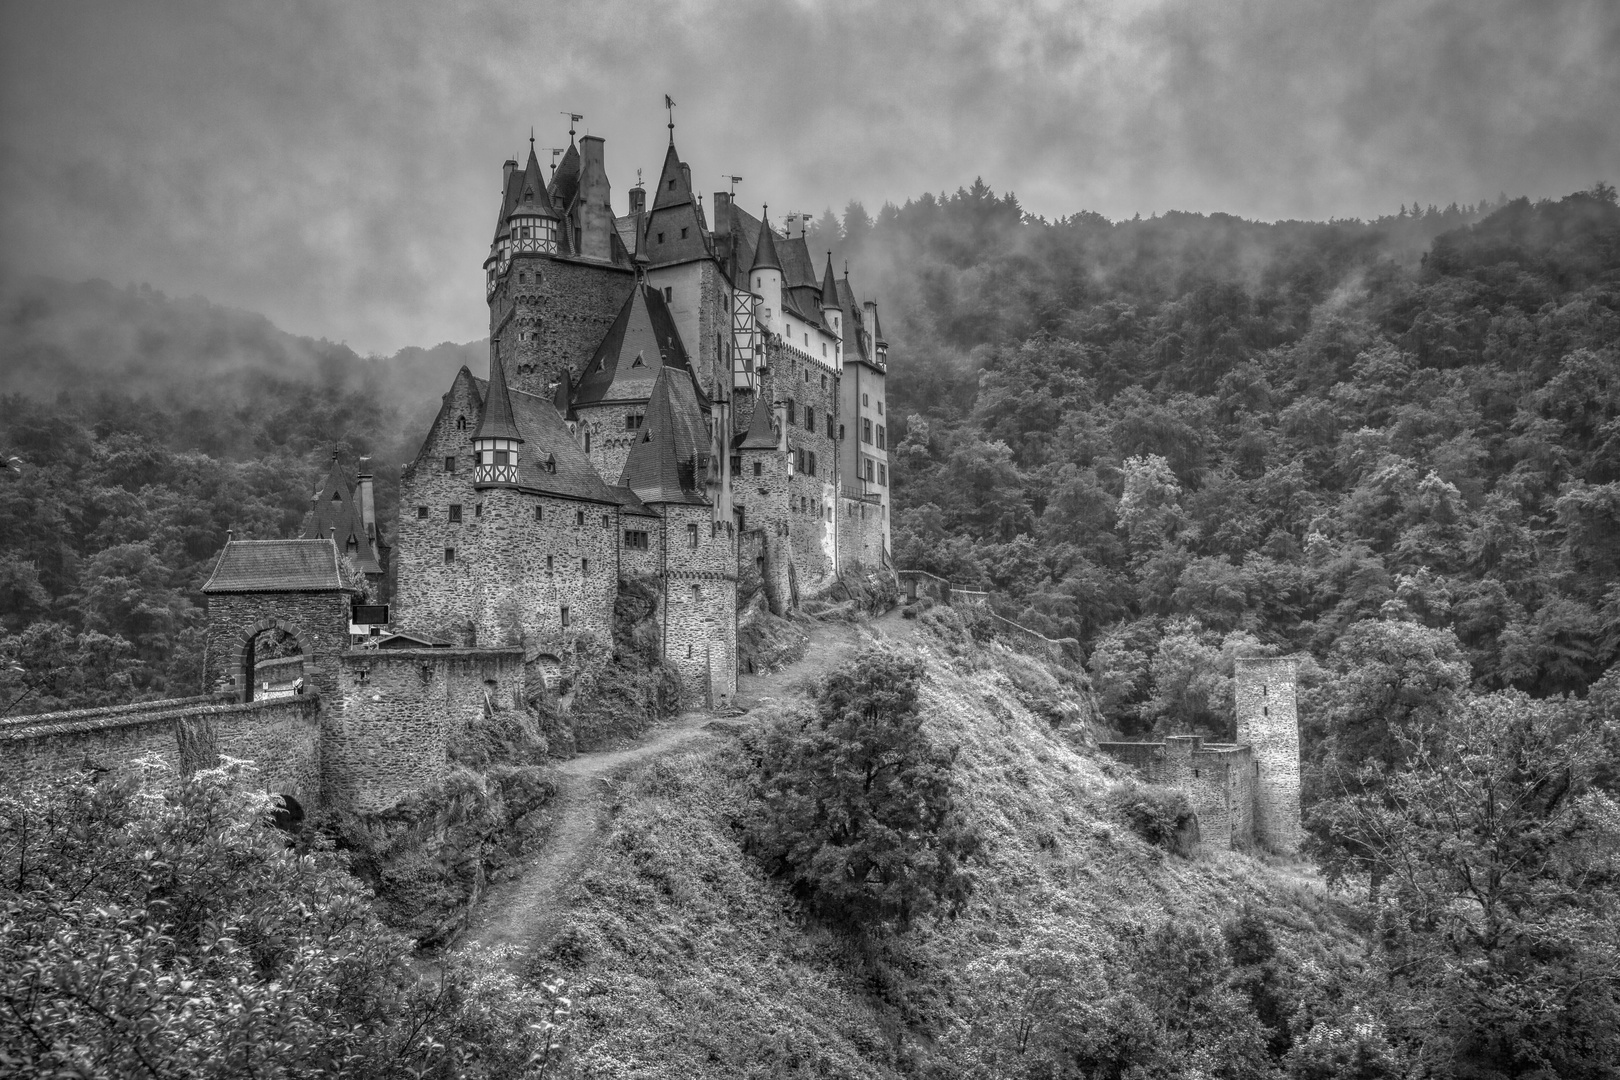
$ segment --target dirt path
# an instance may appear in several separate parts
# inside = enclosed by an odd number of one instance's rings
[[[526,953],[548,945],[559,913],[569,906],[595,846],[606,826],[614,775],[659,756],[701,735],[713,716],[705,712],[687,712],[674,722],[656,729],[648,740],[630,748],[580,755],[559,764],[560,786],[550,809],[555,816],[547,839],[516,877],[490,887],[456,946],[478,945],[488,947],[513,946],[519,950],[518,963]],[[815,624],[804,657],[772,674],[740,676],[737,705],[744,710],[800,696],[802,685],[817,678],[860,644],[860,632],[850,624]]]

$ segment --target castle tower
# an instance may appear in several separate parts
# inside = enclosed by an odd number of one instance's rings
[[[782,331],[783,269],[767,216],[762,218],[758,241],[752,265],[749,271],[750,287],[763,306],[759,314],[759,324],[764,328],[779,335]]]
[[[1255,772],[1254,783],[1254,831],[1257,842],[1279,853],[1297,853],[1301,842],[1300,809],[1300,745],[1296,704],[1297,660],[1291,657],[1267,658],[1254,657],[1236,659],[1236,694],[1237,740],[1252,747]]]

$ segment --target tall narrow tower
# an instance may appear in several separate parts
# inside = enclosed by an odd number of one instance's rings
[[[1297,661],[1291,657],[1273,658],[1240,658],[1235,661],[1237,741],[1251,745],[1257,774],[1253,778],[1256,840],[1262,845],[1280,853],[1297,853],[1301,842],[1300,809],[1300,746],[1296,702]]]

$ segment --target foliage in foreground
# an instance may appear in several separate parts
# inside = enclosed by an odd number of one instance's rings
[[[759,814],[748,835],[753,849],[769,867],[790,879],[797,894],[828,921],[857,928],[907,930],[916,919],[931,913],[955,915],[966,901],[972,886],[964,865],[979,853],[979,835],[961,818],[953,790],[954,751],[937,748],[926,735],[917,697],[923,663],[888,651],[868,650],[850,667],[834,672],[819,689],[813,712],[791,715],[778,722],[764,737],[758,766]]]
[[[567,1003],[558,984],[536,989],[502,973],[489,956],[469,955],[451,962],[439,981],[423,980],[408,967],[408,941],[380,925],[363,890],[330,851],[295,852],[268,822],[268,799],[244,790],[230,768],[182,780],[153,766],[129,774],[77,775],[0,799],[0,1069],[17,1075],[211,1077],[551,1077],[564,1075]]]

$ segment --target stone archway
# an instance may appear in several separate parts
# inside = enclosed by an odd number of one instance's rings
[[[232,661],[231,668],[234,685],[241,689],[241,701],[246,702],[256,700],[261,696],[260,687],[261,678],[260,661],[266,659],[258,654],[260,636],[270,632],[280,633],[297,645],[299,655],[307,663],[309,658],[299,634],[293,626],[280,618],[264,618],[247,630],[238,647]]]

